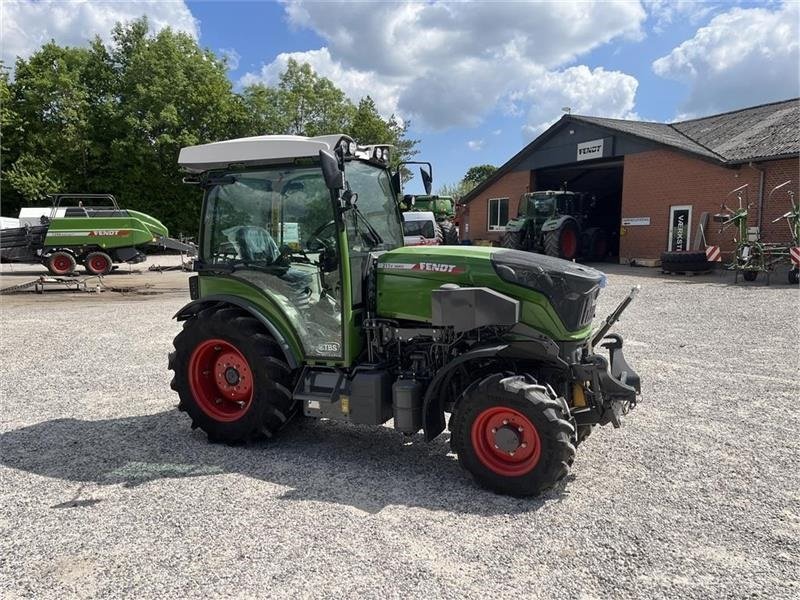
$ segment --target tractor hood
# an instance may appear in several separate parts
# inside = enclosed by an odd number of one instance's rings
[[[382,254],[378,261],[378,310],[386,316],[430,320],[430,290],[447,283],[453,283],[463,286],[486,287],[519,300],[523,303],[522,320],[556,339],[572,338],[592,323],[598,291],[605,285],[606,277],[600,271],[572,262],[533,253],[497,248],[470,246],[429,246],[425,247],[403,247]]]

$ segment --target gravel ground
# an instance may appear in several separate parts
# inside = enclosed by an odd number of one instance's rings
[[[800,486],[798,450],[798,292],[776,277],[772,286],[732,283],[727,273],[691,278],[657,276],[654,271],[610,266],[609,286],[602,295],[599,314],[608,313],[635,282],[644,289],[617,329],[626,336],[627,358],[643,378],[642,401],[620,430],[598,429],[581,448],[567,484],[533,501],[510,499],[478,489],[448,452],[447,435],[427,445],[418,436],[407,441],[390,430],[317,422],[292,425],[278,441],[241,448],[212,445],[176,409],[165,360],[178,326],[170,317],[186,300],[167,286],[160,295],[64,294],[2,297],[0,452],[0,595],[4,598],[110,597],[165,598],[222,597],[347,597],[722,598],[796,598],[800,592]]]

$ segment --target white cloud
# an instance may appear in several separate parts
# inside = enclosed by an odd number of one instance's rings
[[[546,72],[533,79],[528,89],[521,96],[532,100],[532,105],[528,112],[524,133],[531,140],[558,119],[562,113],[562,109],[568,107],[573,114],[588,114],[612,118],[637,118],[634,108],[635,98],[638,82],[633,76],[617,71],[607,71],[601,67],[593,69],[580,65],[556,72]]]
[[[219,53],[225,61],[230,71],[236,71],[239,67],[241,56],[235,49],[231,48],[220,48]]]
[[[644,5],[655,32],[660,34],[670,25],[677,21],[684,21],[696,26],[702,20],[717,10],[720,6],[705,2],[701,2],[697,0],[644,0]]]
[[[389,77],[378,77],[374,73],[345,68],[342,63],[333,59],[327,47],[316,50],[280,54],[270,63],[262,66],[258,73],[248,72],[240,78],[239,85],[244,86],[259,83],[273,85],[277,84],[280,74],[285,71],[290,58],[302,63],[308,63],[319,74],[331,79],[350,98],[356,101],[368,94],[372,97],[379,112],[385,116],[398,112],[397,105],[402,80]]]
[[[2,1],[2,24],[0,28],[2,43],[0,57],[7,66],[13,67],[16,57],[27,57],[51,39],[62,45],[84,46],[98,34],[104,41],[109,39],[111,30],[116,22],[132,20],[147,15],[152,30],[157,31],[167,27],[186,32],[197,38],[199,34],[199,25],[183,2],[126,1],[120,2],[87,1],[61,2],[50,0],[36,1]]]
[[[321,74],[330,78],[354,100],[369,93],[384,115],[393,111],[430,129],[477,125],[488,112],[498,108],[525,113],[536,99],[525,94],[533,78],[555,72],[589,51],[612,40],[638,38],[646,15],[639,2],[465,3],[435,2],[371,3],[367,11],[362,3],[309,3],[298,0],[288,0],[284,8],[292,26],[311,29],[327,41],[325,47],[307,52],[281,55],[255,73],[248,73],[241,82],[273,81],[290,56],[310,63]],[[596,75],[595,80],[604,79],[604,75]]]
[[[484,147],[485,141],[483,138],[478,140],[470,140],[467,142],[467,146],[470,150],[475,151],[480,151]]]
[[[800,14],[800,5],[794,2],[787,2],[774,8],[734,8],[713,18],[706,27],[701,27],[691,39],[685,41],[666,55],[653,62],[653,70],[660,76],[682,82],[690,86],[689,97],[681,108],[682,112],[690,115],[707,114],[800,95],[800,45],[798,41]]]

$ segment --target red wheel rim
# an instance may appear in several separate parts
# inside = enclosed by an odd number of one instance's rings
[[[216,421],[225,422],[236,421],[246,413],[252,404],[253,394],[253,376],[247,360],[233,344],[221,339],[210,339],[199,344],[190,356],[188,372],[191,391],[200,409]]]
[[[541,445],[538,433],[532,422],[522,413],[507,407],[492,407],[485,410],[478,415],[472,425],[471,434],[472,445],[477,457],[482,464],[498,475],[507,476],[521,476],[531,471],[538,463],[541,453]]]
[[[89,258],[89,263],[91,270],[97,273],[101,273],[107,271],[109,266],[109,262],[107,258],[101,255],[96,255]]]
[[[565,228],[561,234],[561,244],[562,256],[565,258],[573,258],[577,249],[577,235],[573,228]]]
[[[71,268],[71,262],[67,256],[63,255],[58,255],[53,258],[51,262],[52,267],[55,272],[62,274],[69,272]]]

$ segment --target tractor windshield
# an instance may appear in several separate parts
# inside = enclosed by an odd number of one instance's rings
[[[555,198],[551,195],[547,195],[545,196],[537,196],[533,198],[533,210],[530,215],[548,216],[553,213]]]
[[[363,278],[370,261],[370,252],[390,250],[403,246],[403,233],[401,219],[396,199],[387,170],[358,160],[346,163],[345,172],[347,181],[352,191],[357,194],[356,209],[345,212],[344,217],[347,234],[351,276],[351,290],[354,306],[361,305],[363,298]]]
[[[379,236],[381,241],[377,244],[381,247],[372,249],[388,250],[403,246],[403,236],[400,216],[388,172],[380,167],[357,161],[346,163],[346,177],[351,189],[357,196],[357,206],[360,212]],[[355,214],[350,213],[346,215],[348,230],[356,231],[365,225],[359,225]],[[374,242],[366,240],[364,244],[370,245]]]

